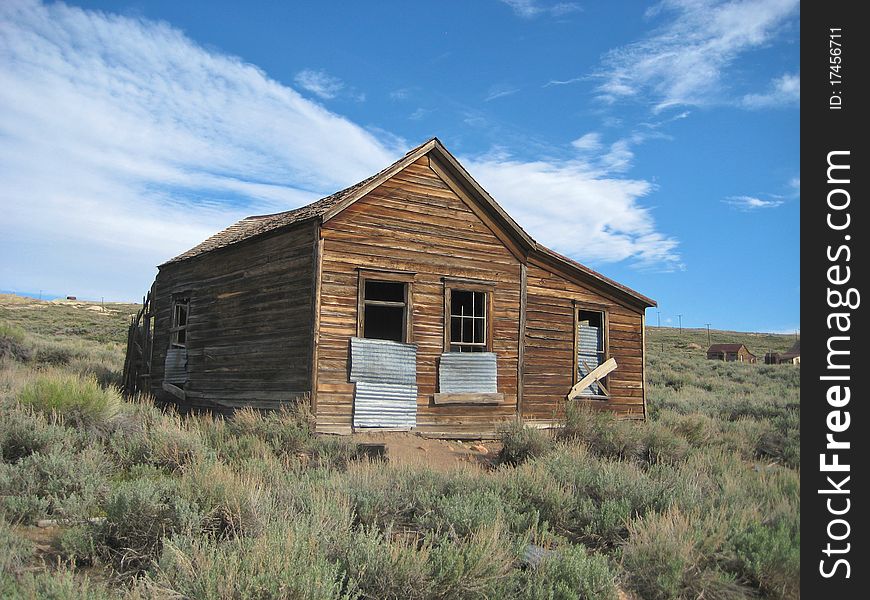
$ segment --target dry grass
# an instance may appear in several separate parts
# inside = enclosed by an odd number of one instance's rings
[[[5,597],[264,598],[616,598],[622,589],[643,598],[797,598],[799,582],[799,368],[706,362],[702,349],[688,347],[702,334],[650,331],[650,422],[628,423],[580,410],[569,410],[565,427],[556,437],[515,425],[505,432],[503,462],[487,471],[471,465],[448,471],[368,460],[350,440],[314,437],[305,405],[267,415],[242,410],[233,421],[159,411],[146,399],[121,403],[109,386],[122,361],[116,342],[96,343],[106,332],[52,338],[39,331],[86,328],[94,314],[61,326],[70,315],[53,306],[29,310],[39,324],[0,325],[0,340],[17,351],[0,359],[0,595]],[[53,552],[62,559],[60,566],[44,565],[8,524],[48,517],[66,520]],[[790,346],[790,339],[759,336],[746,344],[758,352],[761,345]],[[529,562],[530,543],[542,558]]]

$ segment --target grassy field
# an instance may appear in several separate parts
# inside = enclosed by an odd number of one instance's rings
[[[648,335],[649,421],[642,423],[619,422],[581,409],[570,410],[564,426],[553,435],[515,425],[505,432],[500,457],[491,467],[468,464],[446,471],[369,459],[351,439],[313,436],[306,407],[265,415],[243,411],[232,420],[180,416],[157,410],[146,398],[124,403],[112,387],[122,363],[124,331],[134,305],[108,305],[111,313],[65,304],[0,298],[0,598],[525,598],[539,599],[799,598],[799,367],[731,364],[705,360],[706,331],[649,328]],[[744,342],[755,354],[791,347],[792,336],[713,332],[713,342]],[[45,529],[33,525],[46,518],[58,523]]]

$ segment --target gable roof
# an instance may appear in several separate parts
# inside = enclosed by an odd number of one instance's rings
[[[745,348],[744,344],[738,343],[724,343],[722,344],[714,344],[710,346],[707,352],[709,353],[718,352],[738,352],[741,348]]]
[[[539,244],[483,189],[437,138],[432,138],[410,151],[403,157],[376,174],[353,185],[300,208],[273,214],[248,217],[215,234],[196,246],[159,266],[167,265],[185,260],[286,227],[316,219],[325,222],[339,213],[421,157],[429,154],[431,167],[443,178],[450,179],[466,194],[479,204],[491,220],[511,239],[523,261],[530,256],[556,267],[582,281],[605,289],[617,298],[642,307],[657,306],[655,301],[631,289]]]

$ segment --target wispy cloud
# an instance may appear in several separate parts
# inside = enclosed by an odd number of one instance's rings
[[[332,76],[321,70],[306,69],[297,73],[294,80],[297,85],[323,99],[333,99],[344,87],[344,83],[338,78]]]
[[[726,198],[723,202],[739,210],[747,212],[763,209],[775,208],[784,204],[784,200],[779,198],[773,198],[766,200],[757,197],[744,195],[734,196]]]
[[[597,88],[600,100],[611,103],[623,99],[632,98],[651,103],[657,111],[673,106],[700,105],[723,100],[723,74],[744,53],[764,46],[777,34],[783,24],[798,11],[799,0],[665,0],[649,13],[652,17],[663,13],[674,14],[668,23],[641,40],[606,53],[594,75],[600,82]]]
[[[362,103],[366,98],[365,94],[347,86],[342,80],[329,74],[323,70],[306,69],[299,72],[294,78],[296,85],[322,99],[333,99],[340,95]]]
[[[484,99],[485,102],[489,102],[496,99],[512,95],[518,92],[520,88],[518,88],[504,84],[499,84],[491,86]]]
[[[192,246],[243,215],[292,208],[374,173],[401,153],[400,149],[267,77],[261,70],[236,58],[205,50],[168,25],[54,4],[46,6],[27,0],[0,1],[0,204],[5,210],[0,225],[0,279],[19,289],[40,289],[51,283],[84,296],[83,281],[91,281],[91,295],[130,298],[146,285],[155,265]]]
[[[551,80],[542,87],[560,86],[567,85],[580,82],[590,79],[587,77],[576,77],[563,80]]]
[[[651,210],[641,205],[641,201],[655,189],[648,181],[606,176],[584,160],[519,162],[502,152],[463,160],[475,177],[534,238],[558,251],[581,260],[604,263],[628,260],[641,267],[666,271],[683,269],[683,262],[678,250],[679,241],[658,231]]]
[[[541,15],[548,15],[554,17],[559,17],[583,10],[581,6],[573,2],[560,2],[549,4],[544,4],[536,0],[500,0],[505,4],[509,6],[517,16],[527,19],[535,18]]]
[[[596,132],[590,132],[571,142],[571,145],[575,148],[582,151],[598,151],[602,146],[602,137],[600,133]]]
[[[769,88],[766,92],[759,94],[745,94],[741,103],[744,107],[753,109],[772,108],[797,105],[800,101],[800,74],[785,74],[772,81]]]

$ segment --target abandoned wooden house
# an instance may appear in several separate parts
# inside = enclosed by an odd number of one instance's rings
[[[161,266],[130,344],[145,360],[128,357],[130,389],[145,389],[164,400],[221,411],[246,406],[272,408],[303,399],[310,402],[318,432],[347,433],[364,428],[411,429],[430,436],[475,438],[494,435],[502,424],[517,417],[536,426],[552,426],[563,414],[568,396],[631,419],[645,418],[644,311],[656,302],[536,243],[492,198],[438,140],[433,138],[374,176],[302,208],[276,214],[246,218]]]
[[[757,359],[743,344],[737,343],[729,344],[712,344],[707,351],[707,359],[724,361],[729,362],[742,362],[755,363]]]
[[[786,352],[770,352],[766,353],[764,359],[766,364],[791,364],[800,365],[800,340],[796,340],[790,349]]]

